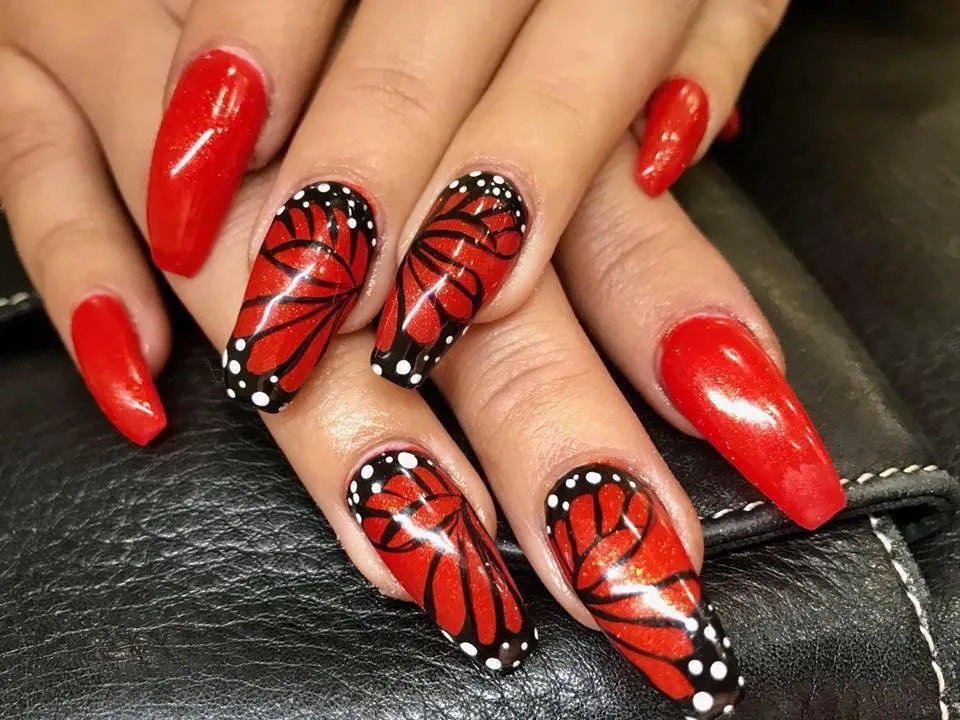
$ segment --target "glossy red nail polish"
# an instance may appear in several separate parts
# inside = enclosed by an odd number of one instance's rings
[[[442,190],[402,262],[382,311],[371,361],[372,372],[406,388],[416,388],[427,378],[441,358],[463,334],[484,304],[494,296],[518,258],[527,230],[528,210],[516,187],[504,176],[488,172],[473,171],[453,181]]]
[[[674,78],[665,82],[658,88],[648,105],[644,130],[635,170],[636,181],[649,196],[655,197],[667,190],[684,172],[695,155],[706,131],[709,115],[709,105],[707,95],[701,86],[691,80],[683,78]]]
[[[407,446],[380,453],[362,465],[348,484],[346,504],[388,569],[422,609],[438,625],[444,637],[487,668],[496,671],[515,669],[537,647],[538,635],[516,587],[494,543],[463,494],[441,468],[421,449]]]
[[[740,110],[735,106],[728,117],[718,134],[718,138],[723,141],[728,142],[737,138],[740,133],[742,124]]]
[[[149,371],[140,349],[139,340],[123,305],[110,294],[97,294],[87,298],[76,307],[72,315],[71,333],[74,350],[82,377],[103,413],[120,432],[135,443],[145,445],[166,427],[166,416]]]
[[[357,189],[333,181],[313,184],[296,191],[276,212],[251,270],[244,300],[223,358],[227,396],[247,400],[265,412],[279,412],[293,399],[354,307],[364,285],[378,241],[370,203]]]
[[[825,447],[804,409],[782,374],[749,331],[732,317],[695,316],[678,324],[667,333],[661,342],[660,374],[665,391],[675,406],[726,459],[797,524],[807,529],[817,528],[844,507],[845,498],[838,476]]]
[[[261,74],[248,60],[224,50],[214,49],[196,58],[183,70],[162,119],[153,153],[147,199],[147,220],[150,246],[155,263],[164,270],[186,276],[193,276],[203,265],[244,173],[267,115],[267,94]]]
[[[687,720],[712,720],[731,713],[740,698],[744,684],[735,655],[715,609],[705,595],[701,583],[662,504],[643,482],[624,469],[601,461],[578,467],[563,476],[548,494],[545,505],[547,536],[567,581],[618,651],[644,674],[657,689],[678,704]]]

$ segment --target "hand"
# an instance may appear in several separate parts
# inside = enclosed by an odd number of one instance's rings
[[[586,340],[550,270],[521,309],[497,323],[481,325],[458,344],[434,376],[476,448],[489,481],[527,556],[550,590],[578,619],[593,625],[589,611],[631,660],[690,714],[712,718],[739,695],[735,662],[693,573],[703,555],[695,513]],[[489,668],[511,666],[532,651],[536,638],[484,529],[493,529],[493,510],[487,490],[419,396],[391,387],[367,372],[363,358],[373,337],[363,330],[339,339],[288,412],[264,419],[361,570],[388,593],[408,592],[468,654],[479,656]],[[779,356],[772,335],[735,276],[668,197],[652,201],[626,183],[637,147],[625,139],[594,182],[564,239],[557,264],[579,309],[607,350],[665,416],[689,430],[660,385],[692,416],[718,373],[706,366],[738,353],[742,361],[725,368],[727,397],[752,407],[739,396],[758,375],[764,379],[759,404],[797,422],[810,442],[800,448],[811,453],[820,445],[771,359]],[[94,139],[69,98],[38,68],[8,49],[0,57],[0,76],[9,90],[0,107],[0,186],[24,260],[47,301],[52,318],[81,362],[109,348],[70,342],[67,328],[83,310],[128,324],[129,313],[148,362],[163,362],[152,329],[163,325],[158,307],[142,293],[153,291],[94,148]],[[125,17],[123,35],[94,19],[56,15],[34,20],[43,41],[32,47],[88,116],[135,221],[143,227],[147,159],[159,119],[164,69],[179,30],[164,14]],[[170,277],[176,291],[217,346],[224,347],[247,273],[246,233],[273,177],[269,171],[253,175],[243,187],[203,270],[195,279]],[[608,558],[582,550],[590,532],[611,549],[649,518],[656,542],[643,535],[622,550],[622,563],[656,582],[669,609],[665,632],[654,632],[636,621],[652,609],[638,594],[617,605],[625,623],[613,622],[573,566],[593,567],[614,586]],[[478,623],[464,625],[454,569],[489,587],[515,610],[499,617],[475,598],[468,609]],[[717,413],[708,428],[718,446],[744,423]],[[667,636],[674,641],[668,663],[650,660],[630,647],[648,648]],[[443,580],[427,581],[423,557],[445,557]],[[412,531],[404,511],[420,506],[412,525],[444,529],[427,540]],[[793,458],[782,454],[761,469],[782,476]],[[788,446],[782,425],[767,423],[766,440]],[[595,503],[607,519],[598,530],[586,522]],[[435,555],[435,543],[454,543],[459,553]],[[84,51],[76,53],[68,27],[84,38]],[[744,443],[754,461],[775,456]],[[569,550],[563,540],[572,522],[578,539]],[[92,70],[110,65],[118,69],[109,78]],[[843,502],[825,492],[831,514]]]

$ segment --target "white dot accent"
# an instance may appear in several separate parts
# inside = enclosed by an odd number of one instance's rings
[[[409,373],[411,369],[411,364],[406,360],[399,360],[395,367],[395,370],[398,375],[405,375]]]
[[[507,190],[504,193],[505,197],[509,199],[510,197],[511,199],[512,195],[511,191]]]
[[[350,188],[346,187],[343,187],[342,190],[343,194],[347,195],[351,194],[351,192]]]
[[[354,229],[357,227],[357,222],[355,218],[351,217],[347,219],[347,224],[349,228]]]
[[[502,650],[509,650],[510,646],[510,645],[508,641],[504,641],[501,645]]]
[[[228,388],[226,392],[226,393],[230,398],[235,399],[236,397],[236,393],[232,388]]]
[[[621,479],[620,475],[616,473],[613,473],[612,476],[613,480],[619,482]]]
[[[477,654],[477,648],[471,644],[467,642],[462,642],[460,645],[461,650],[466,654],[471,657],[475,657]]]
[[[602,478],[599,472],[594,471],[586,472],[586,480],[591,484],[598,484]]]
[[[448,185],[449,189],[455,189],[459,184],[459,180],[454,180]]]
[[[377,376],[381,376],[383,371],[381,366],[378,364],[372,364],[371,367],[372,372]]]
[[[302,203],[302,207],[307,208],[309,208],[309,202],[305,201]]]
[[[268,405],[270,400],[268,395],[261,391],[257,391],[251,396],[251,400],[253,404],[259,407],[264,407]]]
[[[467,189],[466,186],[461,186],[458,191],[458,192],[463,193],[465,193]]]
[[[350,485],[349,488],[350,493],[356,493],[358,489],[358,484],[356,480],[353,480]]]
[[[276,214],[278,216],[282,215],[285,209],[286,209],[285,206],[282,206],[277,209]]]
[[[717,633],[715,628],[709,623],[703,630],[703,634],[706,639],[710,641],[714,641],[717,637]]]
[[[495,196],[499,196],[501,193],[501,189],[499,188],[493,188],[493,190],[492,191]]]
[[[242,351],[246,348],[246,343],[244,339],[237,339],[234,344],[234,346],[238,351]]]
[[[382,484],[377,482],[372,484],[370,489],[373,494],[377,494],[381,492],[382,490]]]
[[[481,171],[477,170],[478,171],[473,171],[469,173],[470,178],[471,177],[477,177],[481,175]]]
[[[423,361],[428,361],[430,359],[430,355],[429,354],[425,354],[423,358],[425,360]]]
[[[690,633],[694,633],[698,630],[699,626],[698,622],[695,618],[689,617],[684,622],[686,628]]]
[[[547,497],[547,503],[550,508],[555,508],[558,503],[558,499],[556,495],[552,494]]]
[[[392,456],[388,456],[385,458],[385,462],[389,464],[393,463],[394,459]]]
[[[692,701],[695,709],[699,712],[706,712],[713,708],[714,702],[713,696],[706,692],[700,691],[695,694]]]
[[[486,183],[485,182],[483,179],[481,179],[476,182],[476,183],[478,187],[484,187]]]
[[[397,459],[399,463],[403,468],[412,469],[418,466],[418,460],[416,456],[411,453],[403,451],[398,454]]]
[[[451,345],[454,339],[452,335],[448,335],[445,340],[445,343],[449,345],[450,343]]]
[[[362,524],[362,518],[360,514],[358,512],[355,516],[356,519],[358,523]]]
[[[570,505],[568,501],[564,501],[561,506],[564,511],[568,510]]]
[[[734,710],[735,709],[733,705],[726,705],[723,709],[723,713],[726,714],[731,714]]]
[[[360,502],[360,498],[359,494],[355,493],[352,495],[352,499],[355,504],[359,504]]]
[[[721,681],[727,676],[728,672],[727,665],[721,661],[715,661],[710,668],[710,675],[716,680]]]
[[[440,631],[443,637],[452,642],[453,641],[453,637],[446,631],[442,629]]]
[[[440,359],[440,357],[438,356],[434,358],[434,363],[438,363]]]
[[[529,646],[527,642],[525,641],[521,643],[521,651],[525,651],[527,650]]]
[[[300,200],[304,197],[305,193],[305,190],[301,190],[294,194],[293,199],[296,200]]]
[[[349,200],[348,202],[348,206],[351,208],[355,207],[355,201],[353,200]]]
[[[331,205],[331,201],[327,200],[329,201],[325,201],[325,203],[324,203],[326,207],[330,207]]]
[[[223,368],[226,368],[228,361],[228,359],[227,350],[224,350],[222,354],[222,358],[221,359]]]
[[[374,225],[373,221],[372,220],[368,220],[367,223],[367,228],[369,229],[373,229]]]
[[[521,661],[519,658],[512,663],[512,667],[515,668],[519,667],[521,665]]]
[[[421,382],[422,378],[422,374],[417,373],[410,376],[409,380],[412,385],[416,385]]]
[[[272,374],[269,378],[269,382],[276,384],[278,381],[278,376]]]
[[[322,183],[318,185],[317,184],[317,189],[321,192],[329,192],[331,188],[331,186],[327,183]]]
[[[722,644],[724,648],[728,649],[730,648],[732,644],[729,638],[728,637],[724,637],[722,641]]]
[[[745,680],[743,676],[739,676],[738,679],[738,686],[742,688],[745,684]]]
[[[493,182],[497,184],[502,184],[505,182],[503,177],[500,175],[494,175],[493,178]]]
[[[696,676],[702,675],[703,669],[703,665],[700,660],[692,659],[688,664],[688,669],[690,674]]]
[[[580,476],[579,473],[576,473],[571,477],[575,480],[579,480]]]
[[[629,480],[629,485],[631,488],[632,489],[636,489],[637,487],[637,485],[635,481],[631,480],[630,482]]]
[[[231,360],[228,364],[228,369],[230,373],[234,374],[238,374],[241,369],[240,363],[235,360]]]
[[[238,386],[242,389],[246,388],[247,385],[245,381],[243,380],[239,380],[238,382]]]
[[[485,662],[485,664],[489,669],[494,670],[500,670],[502,667],[502,663],[499,659],[495,658],[488,658]]]
[[[378,242],[377,238],[372,238],[371,241],[371,245],[372,247],[376,247]]]
[[[360,473],[361,478],[365,479],[369,479],[373,475],[374,471],[372,465],[367,464],[362,467]],[[355,489],[351,488],[351,492]]]
[[[526,224],[521,224],[520,228],[521,232],[525,232],[526,228]]]
[[[575,487],[577,481],[572,478],[568,478],[565,482],[566,487],[571,488]]]
[[[539,633],[538,628],[534,628],[533,634],[535,640],[539,640]]]

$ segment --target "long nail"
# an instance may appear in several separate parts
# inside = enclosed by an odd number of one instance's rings
[[[728,142],[735,140],[740,134],[742,123],[739,107],[735,106],[734,107],[718,134],[718,138],[723,141]]]
[[[223,358],[228,396],[247,400],[268,413],[281,411],[299,390],[354,307],[363,287],[378,242],[371,204],[358,190],[336,182],[322,182],[301,188],[279,208],[268,229],[252,269],[241,309]]]
[[[71,322],[72,341],[80,373],[98,405],[111,423],[127,438],[140,445],[145,445],[166,427],[166,416],[148,367],[141,352],[139,340],[123,305],[112,295],[102,293],[88,297],[74,309]]]
[[[371,362],[373,371],[403,387],[416,387],[422,383],[454,342],[460,338],[484,303],[495,295],[518,256],[526,233],[528,216],[526,206],[513,184],[501,175],[486,172],[474,171],[450,183],[438,197],[404,259],[382,312]]]
[[[839,478],[826,449],[813,424],[781,372],[748,330],[733,318],[705,315],[690,318],[673,327],[661,341],[660,373],[664,389],[674,405],[721,454],[798,525],[811,530],[818,527],[844,507],[845,499]]]
[[[152,158],[147,201],[147,224],[153,260],[161,269],[190,277],[201,269],[244,173],[267,115],[267,94],[261,74],[250,62],[226,50],[214,49],[194,59],[182,72],[161,122]]]
[[[548,538],[569,583],[616,648],[660,691],[680,705],[687,717],[706,720],[731,712],[741,696],[744,681],[713,605],[706,598],[698,577],[662,505],[642,482],[623,469],[606,463],[594,463],[575,468],[560,479],[546,498],[546,519]]]
[[[685,78],[675,78],[665,82],[659,87],[648,105],[644,130],[635,170],[636,181],[645,192],[652,197],[662,194],[680,177],[694,157],[706,131],[709,115],[709,105],[707,96],[700,84]]]
[[[445,638],[492,671],[516,669],[537,645],[538,636],[517,589],[492,539],[459,489],[431,458],[418,448],[408,447],[378,454],[362,465],[349,484],[346,502],[383,561],[414,601],[436,622]]]

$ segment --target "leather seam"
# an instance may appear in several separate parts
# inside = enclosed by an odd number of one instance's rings
[[[946,685],[944,675],[939,663],[939,654],[930,631],[926,612],[922,606],[918,597],[910,590],[910,578],[905,567],[896,557],[893,543],[889,537],[881,528],[880,520],[872,514],[869,518],[873,532],[883,547],[908,599],[916,614],[920,633],[929,649],[930,655],[930,663],[937,679],[938,687],[939,705],[941,720],[949,720],[950,712],[945,700]]]
[[[934,472],[940,469],[935,465],[921,466],[917,464],[912,464],[903,468],[890,467],[877,473],[867,472],[863,473],[854,479],[840,478],[840,484],[844,487],[851,483],[859,485],[880,478],[886,478],[897,473]],[[770,503],[765,500],[757,500],[737,508],[725,508],[715,512],[708,516],[699,516],[700,521],[711,520],[716,520],[732,513],[748,513]]]
[[[6,297],[0,297],[0,308],[16,305],[32,298],[34,293],[23,291],[22,292],[18,292]]]

